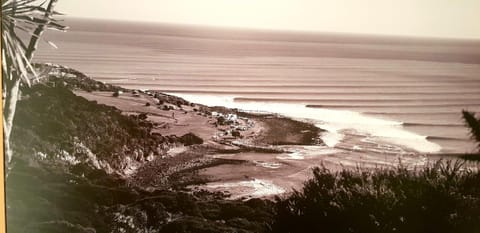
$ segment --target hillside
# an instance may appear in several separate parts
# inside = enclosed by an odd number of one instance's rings
[[[194,135],[179,137],[159,134],[151,131],[154,125],[143,116],[122,114],[118,109],[87,100],[72,93],[72,82],[68,82],[55,75],[41,83],[23,91],[23,98],[18,104],[17,114],[13,131],[14,166],[7,180],[8,232],[172,232],[172,229],[185,229],[190,232],[260,232],[266,230],[268,219],[271,219],[271,205],[269,201],[253,200],[247,203],[223,200],[222,195],[204,192],[187,193],[179,189],[167,190],[170,185],[149,192],[128,182],[124,177],[129,175],[131,166],[139,166],[158,156],[163,155],[168,148],[180,145],[191,145]],[[106,90],[111,88],[91,80],[86,80],[99,89]]]

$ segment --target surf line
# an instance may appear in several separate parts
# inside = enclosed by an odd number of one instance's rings
[[[321,138],[327,146],[332,147],[341,142],[344,137],[343,131],[353,130],[361,134],[366,135],[372,138],[378,138],[379,142],[386,142],[412,149],[421,153],[436,153],[441,150],[441,146],[428,140],[428,137],[411,132],[403,128],[403,123],[399,121],[386,120],[364,115],[360,113],[348,110],[336,110],[320,108],[309,108],[303,104],[285,103],[259,102],[235,102],[235,96],[197,94],[189,94],[172,92],[167,94],[178,96],[188,101],[209,106],[219,106],[239,109],[247,112],[270,113],[277,114],[297,120],[303,120],[314,123],[317,126],[327,131]]]

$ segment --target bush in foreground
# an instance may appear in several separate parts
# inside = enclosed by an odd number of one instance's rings
[[[476,118],[475,113],[464,110],[463,109],[462,114],[463,118],[467,127],[470,131],[471,138],[476,141],[477,148],[479,149],[479,153],[480,151],[480,118]]]
[[[324,168],[316,168],[313,172],[314,177],[305,183],[304,188],[300,191],[295,191],[291,196],[284,198],[277,198],[276,211],[273,227],[274,232],[372,232],[480,232],[480,175],[479,171],[463,170],[461,162],[438,162],[430,167],[419,170],[409,170],[405,168],[365,171],[361,170],[351,171],[346,170],[335,173],[331,172]]]

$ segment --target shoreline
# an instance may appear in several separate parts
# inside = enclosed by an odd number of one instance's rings
[[[325,166],[333,171],[344,169],[354,169],[361,166],[367,169],[373,169],[385,167],[395,167],[401,164],[412,167],[424,166],[447,157],[454,159],[459,157],[446,154],[424,154],[416,152],[389,154],[360,152],[347,148],[325,146],[319,138],[311,138],[312,132],[318,136],[325,131],[312,124],[293,120],[289,118],[269,113],[259,114],[223,107],[212,107],[186,102],[184,107],[165,110],[164,105],[173,106],[166,102],[160,107],[152,96],[160,96],[176,101],[184,100],[173,95],[154,92],[138,93],[132,90],[114,98],[112,92],[74,92],[79,96],[118,108],[125,114],[146,114],[147,119],[155,124],[163,123],[162,128],[153,130],[163,135],[192,133],[201,137],[205,142],[199,147],[179,147],[178,151],[168,151],[166,156],[178,160],[169,165],[176,169],[176,182],[193,190],[205,190],[223,193],[233,199],[266,198],[285,193],[290,193],[292,189],[300,188],[303,182],[311,178],[311,168],[318,166]],[[143,184],[144,188],[152,190],[158,185],[158,177],[152,179],[152,173],[166,165],[159,158],[142,167],[136,172],[131,180],[138,184]],[[218,122],[219,117],[232,117],[244,123],[236,125],[231,122],[221,126]],[[296,126],[302,128],[291,136],[287,133],[280,141],[276,133],[280,127],[288,132],[295,131]],[[229,128],[234,127],[247,127],[244,131],[240,131],[240,137],[233,137]],[[161,176],[168,179],[173,173],[168,173]],[[276,190],[270,194],[267,189]],[[248,127],[248,121],[253,124]],[[156,162],[165,165],[155,165]],[[285,128],[282,123],[290,127]],[[232,169],[238,172],[231,173]],[[257,195],[262,192],[266,195]]]
[[[78,95],[97,104],[113,106],[125,115],[132,115],[152,122],[154,134],[165,135],[168,140],[178,141],[180,137],[190,134],[189,140],[199,137],[202,141],[190,145],[170,144],[159,156],[140,163],[126,163],[129,173],[125,178],[133,185],[139,184],[142,189],[152,190],[163,187],[165,182],[182,187],[207,187],[211,182],[229,183],[236,182],[238,186],[249,184],[255,188],[258,180],[273,184],[288,193],[292,188],[299,187],[309,178],[313,167],[324,166],[333,171],[362,167],[369,169],[398,167],[400,165],[415,168],[446,158],[441,155],[436,156],[402,149],[388,144],[376,149],[379,145],[358,136],[342,139],[343,145],[327,146],[320,140],[313,139],[312,135],[321,135],[326,132],[313,123],[299,121],[279,114],[244,112],[238,108],[212,107],[190,102],[180,96],[145,90],[131,90],[102,83],[91,79],[84,75],[78,81],[79,71],[75,78],[62,77],[73,84],[70,88]],[[248,198],[248,192],[253,193],[257,191],[241,189],[240,193],[230,192],[234,196],[242,196]],[[276,132],[294,132],[292,136]],[[361,151],[356,146],[360,143],[365,146]],[[222,186],[216,185],[213,191],[217,191]],[[63,68],[67,74],[73,70]],[[385,153],[384,149],[391,150],[391,153]],[[231,190],[231,186],[224,190]],[[269,126],[272,130],[268,131]]]
[[[356,138],[361,137],[370,141],[374,140],[378,146],[385,143],[397,147],[405,152],[416,152],[424,154],[442,152],[442,146],[429,140],[424,136],[413,131],[405,129],[399,121],[390,119],[378,118],[359,112],[346,110],[324,109],[317,109],[309,108],[302,104],[280,103],[248,102],[235,102],[235,96],[223,96],[196,94],[168,93],[171,94],[176,94],[180,97],[190,101],[195,101],[210,106],[221,106],[233,109],[241,109],[247,112],[274,113],[289,118],[314,124],[318,127],[326,130],[321,139],[329,146],[334,147],[338,144],[343,142],[345,137]],[[353,150],[355,145],[349,145]]]
[[[123,114],[130,115],[145,114],[144,117],[155,125],[153,131],[162,135],[174,135],[179,138],[182,134],[191,133],[204,139],[202,144],[193,146],[175,146],[167,151],[166,155],[144,164],[135,170],[131,177],[126,178],[132,183],[139,185],[148,190],[152,190],[170,180],[177,179],[174,183],[183,186],[208,188],[212,183],[218,182],[219,176],[213,177],[208,174],[211,169],[220,169],[225,175],[229,172],[222,167],[235,166],[246,166],[250,168],[262,167],[268,169],[272,168],[268,162],[262,161],[251,161],[233,156],[245,153],[252,153],[257,155],[268,154],[274,156],[296,153],[288,147],[299,146],[323,146],[322,142],[318,137],[322,130],[313,125],[272,114],[261,114],[244,113],[239,111],[221,107],[208,107],[191,103],[184,103],[175,107],[166,101],[160,104],[151,96],[157,96],[156,100],[168,97],[176,101],[181,101],[176,97],[155,93],[141,93],[124,91],[121,95],[114,97],[112,92],[89,92],[76,90],[75,94],[88,100],[118,108]],[[256,175],[238,173],[237,182],[256,185]],[[235,118],[235,120],[228,120],[224,123],[218,123],[221,118]],[[213,157],[220,154],[232,155],[231,158]],[[279,127],[289,133],[283,134],[277,134]],[[270,187],[276,187],[271,181],[265,180],[259,183],[271,183]],[[233,190],[230,195],[249,196],[248,194],[237,195]],[[253,190],[252,194],[257,198],[258,190]],[[239,134],[233,137],[234,132]],[[169,109],[170,105],[175,109]]]

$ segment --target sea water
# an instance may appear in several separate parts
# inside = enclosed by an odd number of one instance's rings
[[[161,24],[77,19],[67,19],[65,23],[72,27],[67,33],[47,32],[46,39],[56,43],[59,49],[54,49],[43,43],[36,55],[36,61],[59,63],[83,72],[97,80],[130,88],[158,90],[183,97],[190,101],[211,105],[219,105],[251,111],[270,112],[313,123],[327,131],[320,136],[328,146],[346,149],[388,153],[461,153],[474,151],[474,147],[461,117],[461,109],[480,112],[480,41],[390,37],[322,33],[265,31],[215,28]]]

